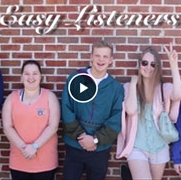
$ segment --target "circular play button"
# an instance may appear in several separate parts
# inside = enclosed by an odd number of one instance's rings
[[[96,96],[98,89],[95,79],[90,75],[85,73],[82,73],[75,75],[70,81],[68,85],[68,90],[71,97],[72,98],[76,101],[81,103],[85,103],[90,101]]]

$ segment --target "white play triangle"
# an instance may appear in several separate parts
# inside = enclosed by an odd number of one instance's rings
[[[88,89],[89,88],[81,83],[80,84],[80,93],[81,93]]]

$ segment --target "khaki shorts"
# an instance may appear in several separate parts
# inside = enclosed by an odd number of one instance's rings
[[[132,152],[131,153],[128,157],[127,159],[128,161],[131,160],[143,160],[147,161],[151,164],[160,164],[165,163],[169,161],[170,161],[169,145],[168,147],[167,145],[164,149],[156,154],[151,154],[147,152],[137,148],[133,148]]]

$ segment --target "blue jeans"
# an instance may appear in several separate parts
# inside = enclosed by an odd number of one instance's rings
[[[82,176],[83,173],[85,172],[87,176],[87,180],[105,180],[106,174],[107,173],[108,161],[110,152],[110,148],[106,150],[98,152],[92,151],[94,152],[89,152],[84,150],[80,150],[66,145],[66,154],[63,171],[63,180],[80,180]]]
[[[11,169],[11,172],[12,180],[54,180],[54,176],[56,171],[55,169],[53,170],[43,172],[31,173],[20,171],[15,170]]]

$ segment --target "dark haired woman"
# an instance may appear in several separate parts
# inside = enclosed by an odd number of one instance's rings
[[[2,115],[4,132],[10,142],[11,147],[10,154],[10,161],[9,166],[11,171],[12,179],[15,180],[53,180],[54,178],[55,170],[58,166],[57,147],[57,133],[60,117],[60,109],[58,100],[54,93],[40,86],[41,80],[41,69],[39,63],[33,60],[29,60],[24,63],[22,67],[22,82],[25,88],[18,90],[14,91],[9,95],[5,101],[3,108]]]

